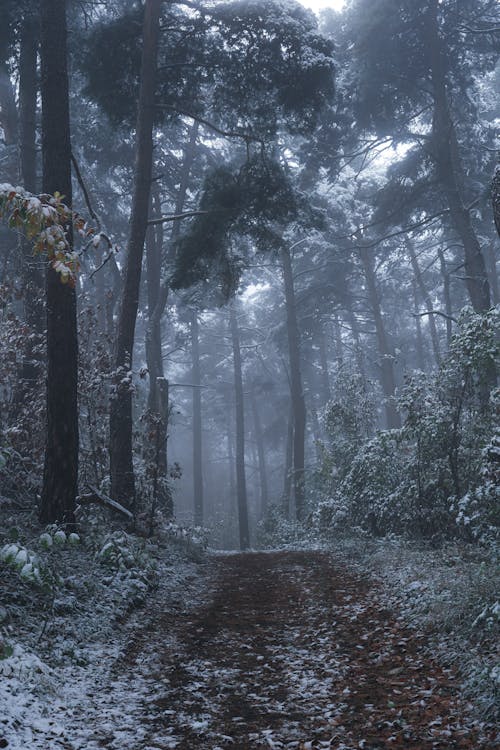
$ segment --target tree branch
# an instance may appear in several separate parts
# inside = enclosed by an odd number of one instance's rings
[[[182,116],[188,117],[198,122],[223,137],[230,138],[240,138],[248,143],[251,141],[257,142],[263,145],[264,143],[263,139],[252,134],[239,131],[228,131],[221,128],[206,119],[187,111],[179,109],[170,105],[161,105],[157,105],[159,109],[169,110]]]
[[[417,313],[413,313],[412,316],[415,317],[422,317],[432,315],[437,315],[442,317],[447,320],[450,320],[456,324],[458,322],[457,319],[450,315],[448,315],[438,310],[432,310],[427,312]]]
[[[168,222],[179,220],[186,218],[202,215],[209,213],[208,211],[190,211],[178,214],[162,216],[162,217],[156,219],[152,219],[148,221],[148,226],[152,226],[162,224]]]

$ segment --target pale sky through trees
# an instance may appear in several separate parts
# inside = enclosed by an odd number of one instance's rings
[[[336,10],[341,10],[345,3],[345,0],[301,0],[301,4],[317,13],[321,10],[325,8],[332,8]]]

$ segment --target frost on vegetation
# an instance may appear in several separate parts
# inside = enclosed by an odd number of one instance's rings
[[[138,605],[144,601],[148,592],[155,584],[157,580],[157,566],[153,554],[153,548],[145,542],[124,532],[115,532],[108,535],[97,551],[97,560],[111,573],[106,582],[115,584],[119,586],[121,596],[131,604]]]
[[[25,580],[40,584],[42,583],[40,564],[40,560],[36,554],[27,548],[16,543],[5,544],[0,551],[0,560],[9,566],[14,570]]]
[[[349,533],[356,528],[373,537],[386,537],[396,534],[407,538],[430,539],[437,543],[453,538],[494,546],[499,539],[500,525],[500,431],[498,427],[500,412],[500,389],[493,389],[487,409],[484,400],[485,375],[497,362],[499,353],[496,335],[500,321],[500,306],[480,316],[467,308],[462,313],[448,353],[439,370],[430,374],[417,372],[408,377],[397,398],[398,411],[405,417],[402,429],[374,432],[374,416],[377,397],[376,391],[350,372],[347,379],[340,372],[334,391],[338,396],[326,405],[322,419],[326,437],[324,444],[320,445],[321,457],[316,473],[316,493],[321,499],[313,503],[311,520],[316,531],[325,536]]]

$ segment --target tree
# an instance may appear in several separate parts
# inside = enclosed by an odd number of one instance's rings
[[[201,377],[199,343],[199,329],[198,314],[196,310],[193,310],[191,316],[191,343],[192,365],[192,378],[193,392],[192,396],[193,412],[193,470],[194,492],[194,524],[200,527],[203,523],[203,480],[202,457],[202,416],[201,393]]]
[[[76,301],[76,292],[73,283],[64,283],[52,264],[47,268],[46,289],[47,327],[47,432],[40,516],[41,523],[61,522],[71,526],[74,522],[75,501],[78,488],[78,408],[77,397],[78,355]],[[49,194],[62,193],[67,205],[72,205],[70,124],[67,61],[67,36],[66,15],[67,5],[65,0],[41,0],[41,63],[43,191]],[[72,240],[72,227],[70,223],[65,229],[70,247]]]
[[[240,549],[245,551],[250,545],[247,492],[245,470],[245,436],[244,413],[244,403],[240,339],[237,315],[234,302],[229,304],[230,326],[233,351],[235,394],[236,454],[236,481],[238,516]]]
[[[290,385],[291,407],[293,418],[293,481],[296,517],[299,521],[304,519],[305,513],[305,447],[306,409],[302,383],[301,367],[300,336],[297,320],[297,316],[291,257],[289,248],[283,248],[281,252],[281,260],[284,283],[286,311],[287,338],[288,342],[290,370]]]
[[[384,139],[413,146],[407,165],[420,163],[420,176],[411,190],[403,189],[391,208],[392,224],[401,211],[408,209],[408,200],[418,205],[425,194],[432,202],[432,212],[442,216],[461,243],[465,271],[464,280],[472,306],[478,313],[490,308],[490,293],[483,253],[471,209],[485,200],[477,191],[477,179],[487,166],[485,152],[477,150],[477,143],[491,140],[493,130],[480,122],[471,89],[477,86],[478,74],[493,68],[497,59],[493,37],[486,33],[477,35],[468,31],[492,8],[488,0],[461,2],[431,0],[418,4],[405,0],[396,9],[392,0],[382,0],[375,5],[364,0],[354,0],[349,7],[345,25],[344,50],[349,45],[350,77],[354,115],[362,132],[373,135],[376,144]]]
[[[112,398],[110,412],[110,454],[111,490],[113,497],[135,510],[136,503],[132,443],[132,395],[133,389],[131,372],[136,320],[137,316],[143,253],[147,227],[153,163],[153,137],[155,86],[161,0],[146,0],[143,28],[143,43],[136,134],[136,158],[130,228],[125,265],[122,295],[117,326],[115,360],[115,391]]]

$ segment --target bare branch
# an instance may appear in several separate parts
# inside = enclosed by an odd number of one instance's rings
[[[91,485],[87,485],[92,492],[81,495],[76,498],[77,504],[84,505],[97,504],[124,515],[132,521],[134,517],[131,511],[126,508],[121,504],[98,490],[98,489]]]
[[[148,226],[152,226],[183,219],[206,214],[210,212],[207,211],[191,211],[178,214],[170,215],[163,216],[157,219],[152,219],[148,221]]]
[[[456,318],[452,316],[446,314],[441,311],[435,310],[419,313],[412,313],[413,317],[422,317],[432,315],[437,315],[447,320],[450,320],[456,324],[458,322]]]

